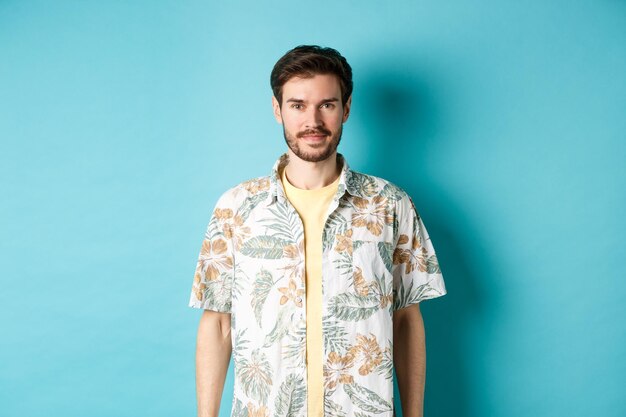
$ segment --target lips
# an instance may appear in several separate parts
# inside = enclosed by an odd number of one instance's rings
[[[316,135],[303,135],[302,138],[308,140],[321,140],[326,137],[326,135],[318,134]]]

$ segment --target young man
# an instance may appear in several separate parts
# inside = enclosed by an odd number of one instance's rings
[[[425,378],[425,333],[419,306],[420,301],[447,294],[430,236],[407,193],[384,179],[352,171],[337,149],[351,107],[352,71],[346,60],[335,49],[301,45],[286,53],[276,64],[271,75],[273,114],[282,127],[288,150],[275,163],[270,175],[252,179],[227,190],[218,200],[207,229],[197,265],[189,306],[204,309],[198,330],[196,358],[198,409],[199,417],[217,417],[226,373],[231,355],[234,359],[235,377],[232,416],[291,416],[306,417],[375,415],[379,417],[394,416],[392,370],[395,365],[404,417],[422,416]]]

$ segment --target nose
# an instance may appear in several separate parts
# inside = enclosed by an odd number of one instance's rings
[[[321,112],[320,109],[314,106],[310,106],[312,107],[307,111],[305,123],[305,128],[310,129],[314,129],[323,126],[323,120],[321,116]]]

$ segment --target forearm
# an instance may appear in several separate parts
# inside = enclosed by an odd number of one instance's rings
[[[196,382],[198,417],[214,417],[218,416],[223,389],[232,351],[232,347],[230,331],[230,322],[221,321],[216,313],[209,313],[205,312],[200,321],[198,332],[196,350]]]
[[[424,324],[421,314],[413,314],[410,318],[394,322],[394,362],[400,394],[400,398],[404,417],[423,417],[426,361],[425,334]]]

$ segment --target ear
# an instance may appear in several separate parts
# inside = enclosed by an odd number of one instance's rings
[[[283,124],[280,106],[278,101],[275,96],[272,96],[272,104],[274,116],[276,120],[279,124]]]
[[[345,123],[349,117],[351,105],[352,95],[348,98],[348,99],[343,107],[344,107],[343,119],[342,123]]]

